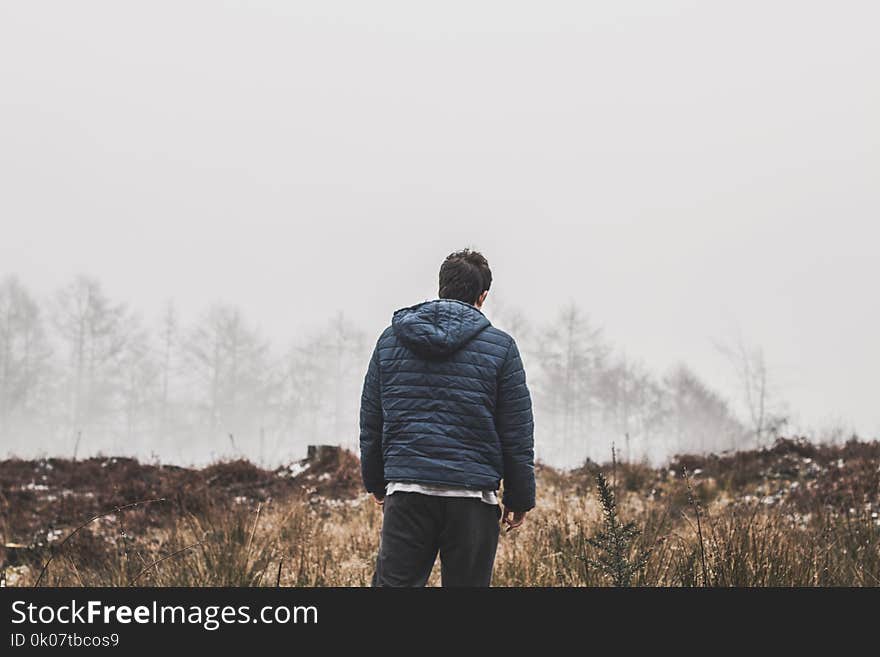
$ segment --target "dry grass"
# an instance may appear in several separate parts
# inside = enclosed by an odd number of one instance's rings
[[[834,449],[788,440],[769,450],[718,457],[681,457],[669,468],[653,469],[643,465],[617,464],[614,483],[621,519],[635,522],[641,531],[632,548],[634,554],[652,549],[646,565],[632,583],[642,586],[871,586],[880,585],[880,493],[878,481],[879,443],[851,443]],[[370,582],[381,523],[381,511],[351,487],[327,488],[329,481],[356,479],[356,462],[343,452],[336,460],[295,478],[297,486],[264,485],[261,493],[244,495],[232,468],[214,470],[228,475],[221,487],[199,472],[203,488],[191,490],[189,499],[169,494],[169,504],[120,511],[92,522],[58,550],[42,583],[66,586],[125,585],[188,586],[363,586]],[[587,540],[600,526],[602,518],[589,466],[569,473],[539,467],[539,504],[522,529],[501,536],[493,583],[497,586],[608,586],[607,576],[589,566],[593,554]],[[4,498],[1,530],[5,543],[20,543],[23,547],[7,550],[5,570],[9,585],[33,585],[44,562],[68,532],[88,518],[71,519],[33,537],[8,533],[34,513],[15,492],[6,464],[0,464]],[[270,476],[238,465],[254,482]],[[692,497],[680,473],[685,466],[691,473]],[[438,566],[430,582],[438,583]],[[113,505],[134,500],[113,499]],[[34,499],[29,506],[44,508]]]

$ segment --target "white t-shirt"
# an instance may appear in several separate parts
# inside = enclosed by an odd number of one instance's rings
[[[481,499],[482,502],[492,505],[498,505],[498,500],[496,491],[484,491],[435,485],[430,485],[408,482],[398,482],[392,481],[387,484],[386,489],[386,495],[390,495],[396,492],[409,492],[427,495],[445,497],[457,497]]]

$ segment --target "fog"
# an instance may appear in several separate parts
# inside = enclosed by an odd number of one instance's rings
[[[0,272],[9,299],[20,286],[38,309],[47,351],[36,397],[7,417],[0,453],[73,454],[114,452],[189,462],[242,454],[268,462],[301,456],[309,442],[355,445],[357,396],[370,348],[395,309],[435,296],[438,265],[449,252],[469,245],[486,253],[495,278],[485,313],[520,340],[535,399],[538,455],[560,465],[609,456],[612,442],[654,459],[682,449],[717,449],[756,444],[737,349],[741,342],[751,363],[763,363],[774,416],[789,419],[783,430],[827,439],[880,433],[876,378],[880,363],[877,242],[880,237],[880,93],[875,2],[671,2],[618,3],[447,2],[433,8],[405,2],[154,2],[4,3],[0,8]],[[99,289],[109,308],[124,304],[113,323],[112,367],[94,378],[94,399],[74,409],[71,347],[58,319],[77,290]],[[228,329],[230,320],[266,360],[258,375],[223,393],[224,419],[210,419],[193,354],[211,317]],[[684,424],[668,414],[649,428],[634,418],[622,424],[605,375],[626,362],[668,394],[686,378],[709,392]],[[583,387],[565,392],[554,379],[553,353],[566,310],[574,306],[585,327],[601,328],[604,362],[575,377]],[[172,372],[176,430],[159,430],[163,315],[171,300],[180,334]],[[268,423],[263,374],[287,372],[287,388],[271,388],[299,410]],[[155,365],[143,386],[121,385],[136,353]],[[329,327],[345,327],[344,349],[328,350]],[[124,417],[134,395],[144,406],[134,427]]]

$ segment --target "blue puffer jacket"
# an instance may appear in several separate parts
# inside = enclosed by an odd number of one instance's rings
[[[363,480],[368,491],[383,494],[388,480],[453,486],[494,491],[504,479],[504,505],[514,511],[527,511],[535,505],[533,422],[530,396],[516,343],[508,334],[494,327],[476,306],[443,298],[395,311],[391,325],[381,334],[370,361],[363,388],[360,417],[360,445]]]

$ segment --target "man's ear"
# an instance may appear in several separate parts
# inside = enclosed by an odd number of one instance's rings
[[[481,308],[485,301],[488,294],[488,290],[485,290],[479,297],[475,305],[477,308]]]

